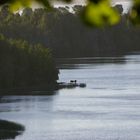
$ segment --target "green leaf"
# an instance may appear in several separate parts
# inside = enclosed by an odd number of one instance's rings
[[[49,1],[47,0],[34,0],[48,8],[52,7],[51,6]]]
[[[30,0],[13,0],[11,1],[10,2],[10,6],[9,4],[10,11],[16,11],[20,9],[21,8],[25,7],[29,7],[30,6],[32,1]]]
[[[140,26],[140,0],[134,0],[134,2],[130,15],[130,19],[134,25],[136,25]]]
[[[120,20],[120,16],[116,10],[110,6],[110,4],[107,0],[103,0],[98,3],[96,3],[90,2],[87,6],[84,11],[83,18],[86,23],[92,26],[100,27],[113,25],[117,24]]]

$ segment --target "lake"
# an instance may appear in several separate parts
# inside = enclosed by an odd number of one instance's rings
[[[87,84],[86,88],[60,89],[62,90],[55,91],[49,96],[7,96],[3,97],[0,101],[0,119],[3,119],[20,123],[24,125],[26,129],[23,135],[17,136],[15,140],[140,140],[140,55],[130,55],[123,57],[108,57],[102,58],[98,57],[94,58],[64,59],[58,59],[58,66],[60,69],[59,81],[68,82],[73,79]]]

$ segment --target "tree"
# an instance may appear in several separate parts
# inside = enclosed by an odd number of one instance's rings
[[[110,6],[110,0],[88,0],[87,4],[82,12],[82,16],[84,21],[89,25],[99,27],[117,24],[120,20],[120,18],[119,14],[116,9]],[[57,1],[72,2],[72,0],[3,0],[0,2],[1,6],[3,4],[9,4],[12,11],[15,10],[19,10],[19,8],[24,7],[29,7],[34,1],[45,6],[46,7],[50,9],[51,7],[51,2]],[[133,6],[130,14],[130,18],[133,24],[138,25],[140,24],[140,11],[139,13],[140,5],[140,0],[133,0]]]
[[[39,44],[35,45],[30,45],[27,41],[15,39],[8,39],[6,38],[2,35],[0,35],[0,85],[0,89],[19,88],[41,87],[44,87],[48,89],[51,88],[55,88],[56,84],[56,80],[58,79],[58,71],[56,67],[50,51],[48,48],[43,47]]]

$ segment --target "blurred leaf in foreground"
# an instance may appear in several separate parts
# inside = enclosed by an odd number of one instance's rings
[[[31,0],[11,0],[10,2],[9,9],[10,7],[10,11],[16,11],[23,7],[29,7],[31,4]]]
[[[53,1],[59,1],[63,2],[61,1],[66,2],[72,2],[72,0],[0,0],[0,5],[6,4],[10,4],[9,5],[11,11],[16,11],[20,9],[20,8],[29,7],[30,7],[33,2],[35,2],[44,6],[45,7],[50,8],[51,6],[50,2],[51,3]]]
[[[89,3],[86,7],[83,13],[83,18],[85,22],[91,26],[100,27],[104,26],[108,26],[117,24],[120,20],[120,16],[116,9],[114,9],[114,8],[110,6],[110,4],[108,0],[89,0],[93,2],[89,2]]]
[[[109,0],[88,0],[89,2],[85,8],[83,16],[84,21],[90,25],[92,26],[99,27],[117,24],[120,20],[120,18],[119,14],[116,9],[112,8],[110,5],[110,4]],[[50,3],[55,1],[72,2],[72,0],[2,0],[0,4],[8,3],[11,11],[18,11],[20,8],[29,7],[31,6],[33,2],[37,2],[37,3],[41,4],[46,7],[49,8],[51,7]]]
[[[45,7],[50,8],[50,4],[49,0],[0,0],[0,5],[7,4],[9,4],[9,7],[11,11],[16,11],[22,8],[26,7],[30,7],[33,5],[31,4],[35,2],[42,5]]]
[[[134,0],[133,6],[130,14],[130,19],[134,25],[140,25],[140,0]]]

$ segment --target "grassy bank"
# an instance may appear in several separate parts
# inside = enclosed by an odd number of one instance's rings
[[[22,125],[7,121],[1,120],[0,121],[0,140],[13,139],[15,139],[15,137],[21,134],[22,134],[22,133],[25,129],[23,125],[22,127]]]

